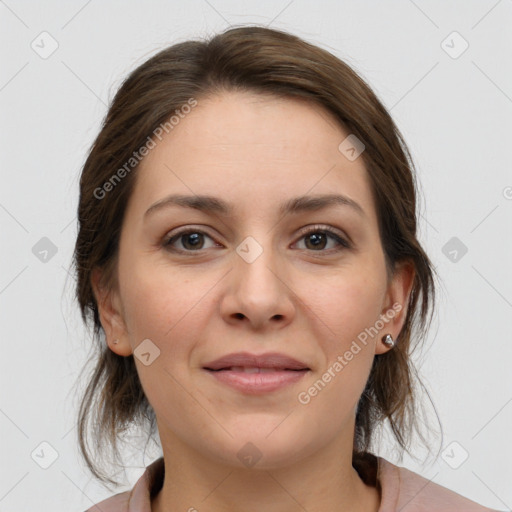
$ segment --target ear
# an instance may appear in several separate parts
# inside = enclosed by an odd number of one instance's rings
[[[415,274],[414,265],[409,261],[398,262],[395,268],[395,271],[389,282],[380,318],[384,321],[385,324],[380,333],[377,341],[375,353],[380,355],[392,349],[382,342],[382,337],[389,333],[395,342],[396,341],[407,317],[409,299],[413,284]]]
[[[106,338],[107,344],[112,351],[121,356],[127,356],[133,353],[129,340],[128,333],[125,322],[121,301],[117,290],[107,289],[101,285],[101,280],[102,272],[98,267],[92,270],[91,279],[91,284],[98,307],[100,319]]]

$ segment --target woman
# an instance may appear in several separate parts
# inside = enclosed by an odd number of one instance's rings
[[[395,510],[482,511],[487,509],[404,468],[399,467],[370,452],[376,427],[387,419],[400,447],[406,450],[417,423],[411,353],[427,329],[434,300],[434,271],[417,238],[415,186],[411,159],[400,134],[388,113],[364,81],[335,56],[290,34],[257,26],[231,29],[205,42],[191,41],[166,48],[135,70],[120,87],[84,166],[80,182],[79,231],[76,244],[77,294],[84,321],[92,314],[98,346],[97,365],[82,402],[79,418],[79,443],[91,473],[105,482],[113,482],[91,458],[85,437],[91,432],[98,448],[110,443],[116,453],[118,436],[132,424],[144,424],[152,434],[157,427],[164,456],[150,465],[131,491],[120,493],[98,504],[101,511],[164,512],[178,510],[243,511],[341,510],[383,512]]]

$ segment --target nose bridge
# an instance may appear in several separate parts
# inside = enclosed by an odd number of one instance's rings
[[[284,272],[280,257],[272,241],[272,233],[261,229],[257,234],[248,236],[236,247],[236,254],[234,254],[234,267],[231,273],[232,285],[230,294],[225,303],[227,310],[223,311],[231,318],[240,318],[240,314],[254,325],[261,325],[273,319],[284,319],[289,321],[293,312],[293,307],[287,286],[285,286],[286,278],[282,273]]]
[[[244,287],[244,293],[257,294],[274,293],[278,292],[275,273],[271,270],[279,266],[277,261],[278,257],[277,252],[273,246],[272,239],[272,232],[266,233],[262,231],[254,236],[248,236],[236,247],[235,270],[236,277],[239,281],[240,285]]]

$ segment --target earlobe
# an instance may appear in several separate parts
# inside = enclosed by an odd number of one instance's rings
[[[376,350],[376,354],[381,354],[393,349],[394,345],[399,344],[399,334],[401,331],[408,313],[408,304],[414,281],[415,272],[414,265],[408,261],[397,263],[395,270],[388,287],[384,304],[381,314],[381,318],[385,323],[380,334],[380,339],[381,343],[377,343]]]
[[[91,284],[96,301],[101,324],[105,333],[106,342],[112,351],[121,356],[127,356],[133,353],[132,351],[126,329],[119,297],[117,292],[102,285],[101,280],[102,274],[100,269],[96,268],[92,271],[91,278]]]

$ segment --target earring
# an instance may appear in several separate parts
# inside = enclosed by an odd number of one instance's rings
[[[387,346],[390,348],[393,348],[395,344],[395,343],[393,339],[390,334],[386,334],[386,335],[382,337],[382,342]]]
[[[119,340],[117,339],[113,341],[114,344],[118,344],[119,342]]]

